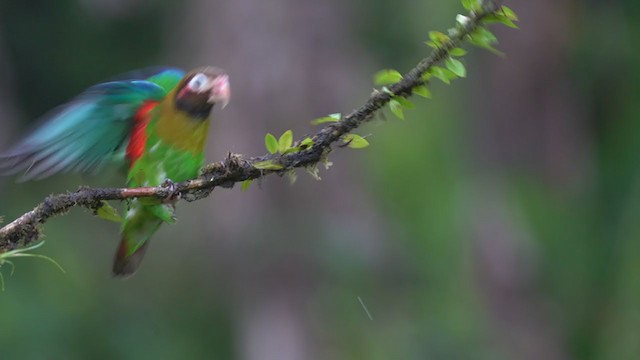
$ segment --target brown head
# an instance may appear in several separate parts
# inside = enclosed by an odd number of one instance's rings
[[[218,105],[224,108],[228,103],[230,99],[230,94],[229,77],[222,69],[214,67],[202,67],[194,70],[190,72],[181,80],[176,89],[175,102],[177,109],[185,112],[195,118],[202,119],[207,119],[214,105]]]

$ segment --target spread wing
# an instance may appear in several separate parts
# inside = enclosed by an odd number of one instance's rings
[[[185,73],[176,68],[151,68],[127,74],[112,81],[93,86],[70,101],[45,115],[37,128],[4,153],[0,153],[0,172],[8,174],[23,173],[21,180],[37,179],[44,178],[60,172],[77,171],[90,171],[98,168],[113,157],[114,153],[123,148],[127,141],[134,123],[133,118],[140,107],[148,101],[160,101],[172,87],[176,85]]]

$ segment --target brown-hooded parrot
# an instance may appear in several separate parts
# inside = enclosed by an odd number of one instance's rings
[[[67,103],[47,114],[39,126],[14,146],[0,155],[0,170],[13,174],[22,173],[23,180],[44,178],[57,173],[72,171],[93,171],[123,155],[128,169],[127,187],[157,186],[168,180],[176,182],[187,180],[197,175],[204,162],[204,151],[212,108],[217,105],[224,107],[230,100],[229,77],[223,70],[213,67],[200,68],[186,73],[178,68],[156,67],[132,72],[91,87]],[[172,200],[140,199],[130,200],[121,230],[121,240],[113,266],[113,275],[124,276],[133,274],[139,267],[151,237],[163,222],[174,223],[174,208]]]

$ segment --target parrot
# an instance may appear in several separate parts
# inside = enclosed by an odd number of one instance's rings
[[[205,160],[204,153],[212,109],[216,106],[224,108],[230,100],[229,77],[224,70],[216,67],[202,67],[188,72],[172,67],[152,67],[130,72],[90,87],[66,103],[45,114],[38,126],[6,151],[0,154],[0,171],[8,175],[22,174],[21,180],[41,179],[59,173],[74,172],[95,172],[108,163],[120,161],[126,172],[126,186],[131,187],[145,187],[183,181],[197,176]],[[115,255],[112,270],[114,277],[126,277],[133,275],[140,265],[152,236],[163,223],[175,223],[175,197],[166,199],[135,198],[129,201],[121,226],[121,239]]]

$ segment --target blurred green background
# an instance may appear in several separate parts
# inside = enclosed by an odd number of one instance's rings
[[[634,45],[640,32],[638,1],[514,0],[505,2],[519,14],[521,30],[496,29],[504,59],[474,48],[466,59],[468,78],[448,86],[433,84],[434,100],[417,101],[417,108],[407,112],[407,121],[379,119],[360,131],[372,144],[365,150],[338,149],[330,156],[334,164],[319,183],[301,171],[296,185],[270,176],[243,193],[238,189],[216,190],[211,198],[195,203],[179,203],[178,224],[161,228],[137,276],[124,281],[110,277],[111,260],[118,240],[118,227],[77,208],[45,225],[46,244],[36,252],[51,256],[67,270],[65,275],[43,260],[17,259],[15,274],[2,267],[7,289],[0,294],[0,359],[639,359],[640,355],[640,154],[639,50]],[[335,112],[347,112],[362,103],[371,91],[371,74],[382,68],[408,69],[429,51],[423,44],[429,30],[447,29],[462,9],[457,1],[327,0],[214,1],[96,0],[22,1],[0,0],[0,148],[6,148],[43,113],[94,83],[135,68],[160,64],[189,68],[209,64],[224,67],[232,78],[233,98],[230,107],[214,114],[208,160],[221,160],[228,151],[262,155],[264,134],[293,129],[298,137],[316,130],[307,120]],[[9,221],[30,209],[48,194],[77,189],[79,185],[116,186],[124,181],[115,171],[96,175],[57,176],[43,181],[20,184],[9,178],[0,178],[0,213]]]

